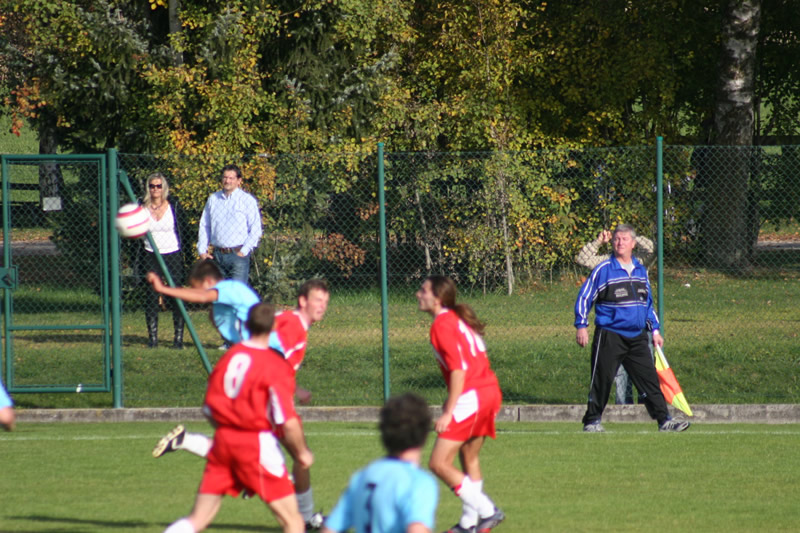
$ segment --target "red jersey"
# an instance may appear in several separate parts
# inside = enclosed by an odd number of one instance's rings
[[[288,420],[297,417],[293,401],[295,389],[294,371],[280,355],[272,350],[248,345],[245,341],[230,348],[217,363],[210,375],[203,409],[218,425],[248,431],[275,431]]]
[[[306,349],[308,325],[297,310],[291,311],[283,311],[275,315],[275,318],[269,344],[271,348],[282,354],[289,363],[295,372],[299,369],[304,358]]]
[[[450,375],[453,370],[465,370],[464,392],[470,390],[492,385],[499,387],[497,379],[490,367],[484,342],[481,336],[475,332],[451,309],[445,309],[435,317],[430,332],[431,343],[448,389],[450,385]]]

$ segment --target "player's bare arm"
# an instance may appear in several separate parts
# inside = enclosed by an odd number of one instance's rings
[[[463,392],[466,374],[464,370],[459,369],[451,371],[448,392],[448,397],[443,406],[443,412],[436,421],[435,426],[435,432],[440,433],[446,430],[452,420],[453,414],[458,400]]]
[[[308,390],[298,386],[296,388],[295,394],[297,398],[301,404],[307,404],[311,401],[312,397],[312,393]]]
[[[313,455],[306,445],[305,438],[303,433],[302,426],[298,418],[294,417],[285,422],[282,427],[284,436],[282,442],[295,461],[308,469],[313,463]]]
[[[171,297],[180,299],[186,302],[195,303],[212,303],[217,300],[218,294],[216,289],[193,288],[185,287],[171,287],[164,284],[159,276],[153,272],[148,272],[146,280],[150,282],[156,292]]]

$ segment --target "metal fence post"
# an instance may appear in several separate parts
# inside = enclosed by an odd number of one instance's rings
[[[107,173],[103,178],[108,184],[108,195],[100,200],[107,205],[101,205],[101,210],[108,213],[110,243],[111,295],[112,352],[113,370],[112,380],[113,390],[113,402],[114,408],[123,408],[122,389],[122,379],[121,314],[121,303],[119,235],[114,222],[119,206],[117,175],[117,150],[112,148],[107,151],[107,163],[106,167]]]
[[[384,401],[388,400],[390,393],[389,345],[388,340],[388,295],[387,262],[386,223],[386,216],[384,186],[384,143],[380,142],[377,146],[377,167],[378,173],[377,177],[379,212],[379,225],[380,267],[381,289],[382,337],[383,355]]]
[[[658,285],[657,292],[657,302],[658,318],[661,323],[661,334],[664,335],[664,260],[664,233],[663,229],[664,217],[663,178],[663,137],[657,136],[656,156],[657,198],[657,267],[658,271],[657,280]]]

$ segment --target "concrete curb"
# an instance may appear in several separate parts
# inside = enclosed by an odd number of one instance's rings
[[[154,421],[172,422],[205,420],[200,408],[110,408],[106,409],[17,409],[18,423],[53,422],[121,422]],[[800,404],[770,404],[748,405],[731,404],[727,405],[693,405],[694,423],[750,423],[791,424],[800,423]],[[509,422],[569,422],[580,423],[585,405],[504,405],[498,416],[498,421]],[[373,422],[378,420],[379,407],[299,407],[298,411],[304,421]],[[607,422],[652,422],[643,405],[609,405],[605,410],[603,420]],[[683,413],[669,409],[676,418],[685,417]]]

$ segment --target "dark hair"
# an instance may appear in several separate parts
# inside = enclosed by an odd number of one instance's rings
[[[188,278],[190,282],[193,281],[202,281],[207,278],[211,278],[215,280],[219,280],[223,279],[223,275],[219,267],[216,262],[210,259],[204,259],[195,263],[190,270]]]
[[[228,164],[223,167],[221,171],[220,176],[223,177],[226,171],[235,171],[236,175],[238,179],[242,179],[242,173],[240,169],[237,165],[233,164]]]
[[[310,279],[303,283],[298,290],[298,295],[297,293],[298,300],[301,296],[307,298],[312,290],[320,290],[326,293],[329,293],[329,289],[326,281],[322,279]]]
[[[431,282],[432,294],[441,301],[442,306],[451,309],[474,331],[482,336],[485,328],[485,323],[481,322],[472,308],[466,304],[456,304],[457,291],[455,283],[449,277],[438,275],[432,275],[426,279]]]
[[[248,317],[245,323],[246,327],[252,336],[258,335],[262,335],[271,331],[274,323],[275,309],[272,304],[264,303],[253,304],[248,313]]]
[[[432,417],[426,401],[421,397],[411,393],[406,393],[402,395],[390,398],[381,409],[380,414],[379,428],[383,444],[389,455],[397,455],[409,449],[423,447],[431,428]]]

